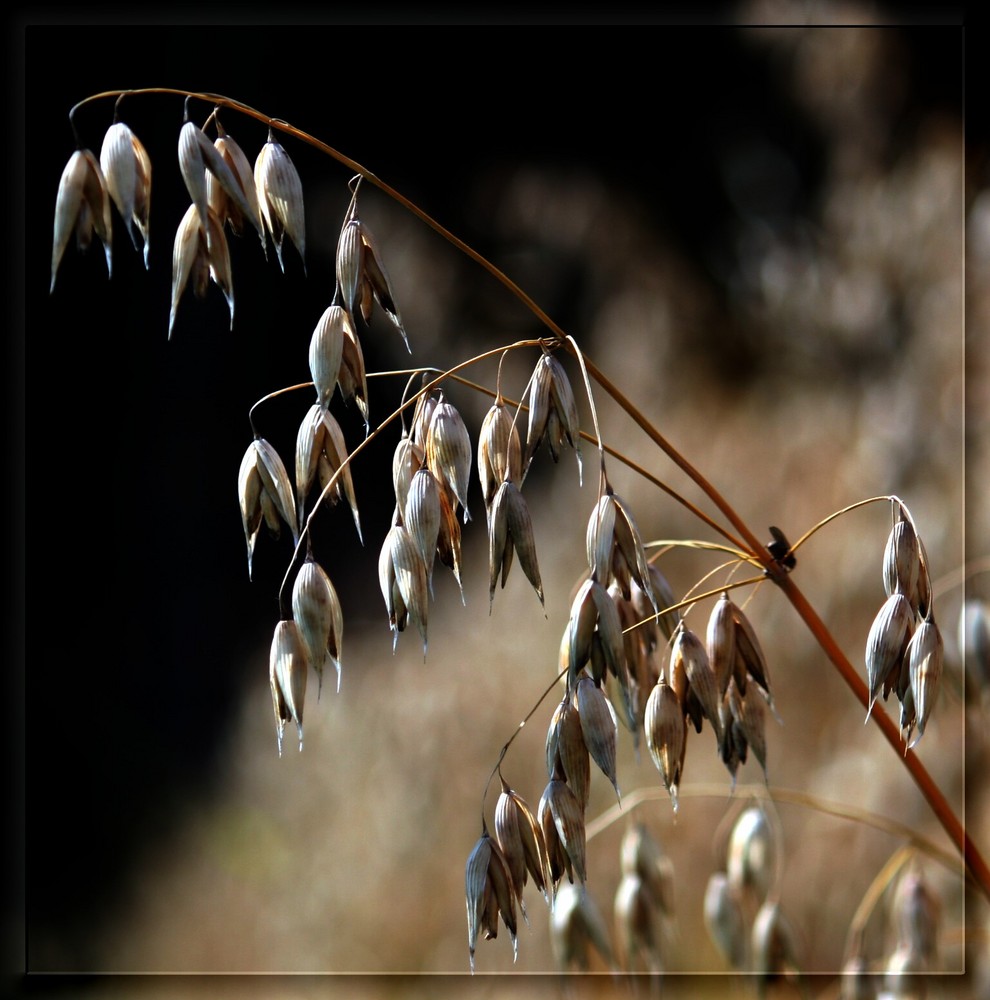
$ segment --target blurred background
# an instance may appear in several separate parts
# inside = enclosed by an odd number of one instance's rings
[[[759,27],[794,18],[792,5],[725,5],[725,23],[697,28],[382,28],[26,27],[24,40],[26,525],[24,895],[11,897],[12,926],[23,922],[29,972],[100,974],[83,982],[40,975],[33,991],[171,995],[445,994],[467,987],[464,864],[479,834],[483,791],[499,750],[553,679],[596,490],[594,453],[586,444],[583,488],[570,450],[556,467],[542,448],[526,485],[546,597],[546,615],[517,566],[489,615],[483,501],[474,481],[464,539],[465,606],[450,573],[437,571],[427,657],[412,632],[393,645],[375,571],[392,512],[391,456],[400,430],[386,429],[353,468],[365,546],[344,507],[321,513],[314,532],[317,554],[338,589],[345,617],[341,690],[308,688],[305,751],[277,754],[267,660],[290,543],[261,537],[250,583],[236,496],[237,467],[251,439],[248,407],[273,390],[308,380],[308,340],[334,289],[333,261],[351,173],[309,145],[283,137],[306,192],[306,267],[287,249],[285,274],[251,235],[231,239],[235,323],[217,289],[182,300],[173,337],[167,341],[172,238],[189,201],[174,160],[184,103],[174,95],[130,96],[118,111],[149,150],[154,169],[149,273],[116,217],[112,281],[100,248],[67,251],[50,296],[51,223],[60,174],[75,145],[67,111],[99,91],[160,86],[224,94],[313,134],[376,173],[515,279],[733,504],[759,537],[776,524],[793,540],[831,512],[872,495],[897,494],[911,507],[936,575],[936,612],[946,640],[946,677],[919,755],[987,853],[987,677],[963,675],[957,628],[964,597],[988,599],[986,513],[990,198],[985,128],[962,123],[963,37],[958,27]],[[768,657],[781,724],[767,720],[769,785],[872,812],[952,849],[909,777],[780,595],[764,585],[746,607]],[[359,212],[376,236],[410,337],[412,357],[379,313],[360,334],[368,372],[452,364],[543,330],[492,278],[385,195],[365,184]],[[742,767],[734,796],[709,730],[690,735],[677,817],[665,795],[628,808],[588,843],[589,895],[610,925],[626,824],[641,819],[672,861],[676,922],[663,951],[669,990],[748,996],[705,933],[701,906],[709,875],[723,864],[725,826],[763,776],[754,760]],[[812,996],[837,996],[849,921],[901,838],[781,800],[782,899]],[[878,503],[835,520],[800,550],[795,578],[856,666],[883,596],[881,566],[890,508]],[[920,865],[940,908],[940,969],[929,996],[986,988],[987,901],[964,893],[958,872],[927,858]],[[530,885],[516,964],[506,932],[477,948],[478,972],[534,974],[510,981],[516,996],[610,991],[611,978],[558,979],[544,902]],[[681,507],[616,463],[609,479],[633,509],[644,539],[713,538]],[[535,809],[546,781],[544,741],[556,693],[538,708],[504,760],[503,774]],[[697,503],[700,495],[603,394],[595,394],[606,440]],[[256,426],[291,465],[297,427],[312,398],[309,390],[283,395],[256,410]],[[619,785],[626,797],[662,786],[650,758],[619,728]],[[673,550],[658,563],[679,595],[718,563],[710,554]],[[74,117],[81,142],[97,152],[114,113],[111,99],[86,104]],[[866,956],[880,968],[897,943],[885,898],[869,926]],[[222,123],[253,161],[267,134],[259,122],[225,111]],[[405,377],[370,379],[372,427],[396,408]],[[843,24],[900,19],[895,7],[849,4],[826,8]],[[506,362],[502,390],[517,399],[538,357],[534,350]],[[489,399],[449,388],[475,442]],[[611,785],[594,773],[588,823],[617,804]],[[242,979],[244,973],[368,973],[369,979]],[[357,411],[332,404],[352,448],[365,433]],[[479,975],[470,984],[482,996],[502,994],[503,980]],[[221,974],[215,978],[104,978],[118,973]],[[469,374],[494,387],[494,359]],[[212,106],[192,101],[189,115],[201,124]],[[801,21],[824,16],[821,5],[800,5]],[[688,621],[703,633],[707,603]],[[580,372],[564,362],[580,397]]]

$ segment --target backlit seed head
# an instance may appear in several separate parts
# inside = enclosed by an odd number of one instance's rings
[[[296,723],[299,740],[299,750],[303,749],[303,713],[308,667],[308,657],[305,643],[294,621],[290,619],[278,622],[270,651],[270,683],[276,720],[279,755],[281,756],[285,722],[291,721]]]
[[[706,635],[706,647],[710,664],[715,675],[720,695],[724,696],[733,673],[736,657],[736,648],[735,644],[736,630],[732,607],[727,592],[723,593],[713,607],[708,623]]]
[[[346,499],[350,507],[359,539],[363,541],[358,508],[349,464],[344,465],[348,453],[342,430],[330,411],[316,403],[311,406],[300,425],[296,440],[295,469],[299,508],[299,523],[303,523],[304,503],[315,483],[319,484],[321,491],[325,491],[333,479],[334,485],[327,496],[330,503],[334,504],[341,499]]]
[[[202,226],[195,204],[189,206],[178,227],[173,246],[172,288],[168,336],[172,335],[181,297],[187,285],[191,282],[194,296],[201,299],[205,297],[210,279],[221,289],[227,301],[232,329],[234,318],[234,297],[232,288],[230,259],[227,241],[216,215],[207,210],[207,224]]]
[[[338,693],[340,684],[341,668],[340,658],[343,627],[343,616],[338,596],[326,572],[312,558],[308,558],[297,574],[292,591],[292,604],[293,616],[306,647],[309,661],[316,671],[321,691],[325,664],[331,664],[336,672]]]
[[[254,181],[260,212],[265,225],[274,242],[282,272],[285,268],[282,249],[285,236],[289,237],[305,267],[305,218],[302,185],[297,171],[288,153],[271,135],[256,159],[254,167]]]
[[[368,227],[358,218],[356,192],[339,236],[336,258],[336,273],[338,284],[349,312],[353,315],[355,304],[359,306],[365,323],[370,323],[375,300],[402,337],[407,349],[411,354],[411,348],[395,300],[393,290],[376,241]]]
[[[553,714],[547,735],[546,752],[548,776],[564,778],[583,809],[587,804],[590,787],[590,758],[582,727],[579,711],[568,694],[558,705]]]
[[[143,244],[143,257],[146,270],[149,266],[149,239],[151,176],[151,162],[145,147],[126,124],[118,122],[110,127],[104,137],[100,157],[100,162],[108,193],[116,206],[127,228],[135,249],[140,250],[139,235]]]
[[[509,932],[513,943],[514,961],[517,956],[518,949],[515,904],[515,891],[505,859],[497,843],[486,830],[473,849],[466,863],[465,880],[469,952],[471,969],[474,973],[474,958],[478,936],[483,932],[486,939],[497,938],[499,915]]]
[[[889,691],[899,676],[900,668],[910,637],[914,615],[908,600],[902,593],[894,592],[884,603],[873,622],[867,641],[865,657],[870,702],[867,715],[868,719],[876,699],[882,691]]]
[[[472,461],[472,448],[470,438],[462,418],[454,406],[446,402],[441,394],[430,419],[425,448],[427,463],[437,480],[446,486],[463,508],[465,524],[470,518],[467,502],[467,497]]]
[[[462,604],[466,603],[463,585],[461,555],[462,557],[461,529],[453,504],[446,489],[439,489],[441,512],[440,531],[437,544],[437,554],[442,564],[451,569],[460,589]]]
[[[369,428],[369,413],[367,379],[363,353],[359,339],[350,321],[343,326],[344,337],[341,362],[337,378],[342,396],[346,402],[354,401],[363,419],[367,436]]]
[[[436,555],[442,515],[439,485],[431,472],[422,466],[411,479],[403,515],[403,523],[413,539],[422,557],[427,574],[428,585],[432,594],[432,573]]]
[[[740,970],[746,968],[747,937],[744,914],[738,898],[733,891],[725,872],[717,871],[710,876],[706,889],[703,907],[705,925],[714,944],[723,957],[733,969]]]
[[[898,592],[911,600],[915,597],[917,590],[918,578],[922,571],[918,541],[914,529],[910,522],[899,515],[899,519],[893,526],[886,542],[883,560],[883,578],[885,593],[888,597]]]
[[[207,198],[209,207],[214,211],[223,226],[229,225],[232,232],[239,235],[243,232],[245,221],[249,222],[259,234],[263,250],[267,253],[264,228],[261,217],[251,164],[237,142],[223,130],[218,117],[214,114],[214,121],[219,135],[213,145],[220,157],[227,166],[236,188],[236,194],[231,197],[220,180],[211,170],[207,174]]]
[[[523,889],[530,874],[535,884],[548,900],[551,883],[550,864],[542,829],[536,816],[522,797],[502,781],[502,791],[496,804],[495,817],[495,835],[503,854],[514,885],[517,900],[524,915]]]
[[[389,616],[389,623],[393,633],[393,652],[396,644],[398,632],[403,631],[410,618],[422,637],[425,657],[427,645],[428,588],[425,565],[417,547],[409,533],[401,524],[392,526],[383,544],[379,562],[379,579]]]
[[[605,587],[592,577],[581,585],[572,603],[568,626],[569,644],[569,683],[573,681],[591,659],[596,636],[600,641],[602,653],[608,670],[617,678],[625,669],[623,635],[617,608]]]
[[[615,580],[624,598],[631,599],[631,583],[633,579],[649,599],[655,614],[659,611],[653,591],[649,568],[640,534],[627,503],[606,485],[606,491],[599,500],[589,519],[586,534],[586,545],[590,571],[598,580],[606,583],[611,579]]]
[[[504,480],[508,480],[518,487],[521,482],[521,444],[518,432],[502,398],[498,397],[484,418],[479,436],[478,455],[477,460],[479,477],[486,506],[489,512],[497,490]]]
[[[741,899],[749,897],[756,904],[764,902],[773,884],[776,874],[776,858],[777,852],[772,829],[764,811],[756,805],[744,810],[733,825],[727,852],[727,869],[729,882],[734,893]]]
[[[721,700],[718,689],[718,682],[709,662],[705,646],[693,631],[685,627],[682,621],[675,635],[671,650],[671,669],[676,676],[683,670],[689,689],[697,700],[701,712],[709,721],[715,732],[717,742],[722,743],[722,726],[719,710]],[[700,718],[696,723],[700,733]]]
[[[674,811],[678,808],[677,795],[683,769],[686,746],[686,729],[683,708],[669,683],[662,677],[650,694],[647,702],[644,721],[644,727],[647,745],[652,758],[670,795]]]
[[[109,276],[112,271],[112,232],[110,200],[102,170],[94,154],[88,150],[77,150],[70,158],[61,176],[55,210],[50,291],[54,290],[56,273],[69,241],[74,232],[78,249],[84,251],[90,246],[94,230],[103,243]]]
[[[615,715],[604,693],[591,678],[583,677],[577,681],[573,698],[581,721],[582,735],[589,754],[614,787],[616,794],[620,797],[616,771],[616,756],[617,728]]]
[[[291,530],[294,544],[298,544],[298,531],[291,483],[286,470],[275,449],[264,439],[256,438],[247,449],[241,463],[238,479],[238,495],[248,552],[249,579],[252,571],[253,554],[263,519],[276,539],[280,532],[280,520],[285,522]]]
[[[490,608],[493,600],[497,581],[501,573],[501,585],[504,589],[514,550],[518,554],[521,567],[543,605],[544,596],[536,553],[535,542],[528,506],[518,487],[509,480],[504,480],[496,493],[491,508],[489,520]]]
[[[425,464],[425,452],[404,430],[393,455],[392,468],[393,487],[397,505],[400,511],[404,510],[411,481],[418,469]]]
[[[586,839],[584,809],[572,790],[564,780],[553,777],[545,788],[541,801],[541,810],[544,802],[549,810],[561,845],[566,853],[574,873],[582,884],[586,881]]]
[[[417,445],[425,451],[428,445],[429,433],[433,415],[439,401],[436,395],[429,394],[418,396],[413,412],[410,430],[410,436]]]
[[[345,328],[350,326],[350,318],[344,309],[336,305],[331,305],[325,310],[317,324],[312,335],[309,348],[309,367],[320,405],[325,408],[329,406],[337,383],[342,359],[345,337]]]
[[[905,657],[908,667],[912,700],[917,722],[917,735],[910,745],[914,745],[923,735],[934,704],[943,667],[944,652],[942,636],[938,627],[930,617],[921,623],[909,641]]]
[[[566,441],[575,451],[581,480],[580,428],[576,402],[567,376],[561,364],[552,355],[543,354],[540,359],[530,385],[528,430],[524,466],[527,470],[541,441],[546,440],[554,461],[558,461],[561,445]]]

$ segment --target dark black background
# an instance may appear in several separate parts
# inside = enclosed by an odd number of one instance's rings
[[[15,709],[23,702],[26,967],[40,943],[64,956],[63,971],[87,969],[87,950],[141,842],[168,834],[191,805],[214,789],[213,761],[242,693],[266,682],[265,660],[287,548],[259,542],[255,584],[248,584],[235,488],[238,462],[250,439],[246,409],[272,388],[305,380],[308,335],[332,292],[332,259],[313,249],[305,280],[292,254],[285,277],[249,236],[232,247],[238,318],[232,333],[215,289],[203,304],[185,298],[173,342],[166,340],[172,237],[188,199],[173,163],[183,101],[155,94],[126,99],[121,114],[149,148],[154,167],[151,273],[144,272],[117,219],[114,276],[108,283],[100,247],[82,256],[70,246],[49,297],[52,218],[59,175],[75,145],[66,114],[75,102],[102,90],[159,86],[223,93],[312,133],[362,163],[495,260],[515,249],[494,242],[483,218],[462,211],[479,170],[522,163],[582,164],[635,194],[716,291],[724,270],[719,248],[732,211],[718,165],[737,136],[759,127],[787,146],[801,176],[795,212],[813,206],[821,168],[820,140],[774,82],[774,69],[730,27],[468,27],[334,24],[323,27],[87,26],[70,28],[31,24],[12,31],[13,55],[22,47],[23,146],[8,135],[8,160],[23,167],[23,193],[12,209],[23,222],[23,315],[9,336],[13,556],[22,552],[24,578],[11,581],[14,624],[23,612],[24,691],[13,690]],[[913,115],[933,105],[958,107],[963,37],[959,28],[903,29]],[[348,616],[378,614],[375,542],[362,552],[345,517],[331,538],[338,565],[354,565],[354,578],[342,596]],[[357,472],[365,530],[390,516],[389,481],[373,475],[391,453],[392,439]],[[305,146],[285,140],[308,191],[318,175],[333,178],[343,212],[348,172]],[[114,106],[109,99],[87,106],[76,117],[80,138],[97,153]],[[565,328],[580,332],[573,273],[546,308]],[[299,404],[271,405],[266,429],[291,450]],[[262,125],[226,113],[223,122],[252,158],[265,137]],[[458,311],[488,279],[466,265]],[[381,356],[365,346],[368,370],[405,362],[392,345]],[[361,425],[352,412],[344,432],[357,441]],[[340,222],[308,218],[312,247],[315,227]],[[200,122],[211,109],[200,102],[191,113]],[[20,487],[24,489],[23,526],[16,516]]]

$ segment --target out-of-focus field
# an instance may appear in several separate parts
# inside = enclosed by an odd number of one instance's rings
[[[784,136],[754,133],[726,139],[722,181],[732,209],[724,221],[724,255],[704,269],[629,191],[582,164],[502,163],[458,188],[482,247],[541,303],[566,303],[582,348],[726,497],[761,538],[775,524],[793,541],[826,515],[863,498],[896,493],[910,506],[931,561],[947,659],[939,702],[917,752],[984,851],[990,848],[985,699],[964,689],[956,631],[966,562],[984,560],[990,544],[985,514],[990,215],[985,161],[966,165],[961,118],[942,106],[911,114],[901,103],[912,69],[894,31],[743,29],[744,37],[823,143],[814,196],[796,212],[797,172]],[[597,458],[585,442],[583,488],[569,449],[556,467],[542,448],[526,485],[546,597],[546,614],[516,564],[489,612],[483,501],[472,484],[472,520],[464,529],[465,606],[449,573],[437,567],[426,658],[413,631],[400,635],[395,655],[372,569],[388,522],[364,519],[363,592],[353,593],[347,564],[325,563],[347,607],[341,689],[306,694],[305,750],[277,756],[267,672],[271,621],[248,622],[238,640],[250,683],[224,739],[209,794],[194,792],[181,823],[139,849],[131,876],[81,948],[38,929],[33,944],[36,971],[131,973],[372,973],[372,979],[109,979],[89,984],[88,996],[197,996],[460,996],[466,981],[418,974],[464,974],[468,967],[463,866],[498,793],[481,794],[501,748],[554,677],[571,598],[585,562],[585,527],[596,498]],[[764,582],[745,605],[768,659],[781,724],[767,720],[769,786],[894,820],[949,854],[952,848],[908,775],[779,592]],[[742,767],[734,793],[708,727],[689,736],[679,811],[664,794],[630,808],[588,843],[588,893],[609,922],[619,876],[619,842],[631,819],[644,821],[673,863],[676,924],[665,946],[666,996],[748,996],[749,985],[720,977],[728,970],[706,933],[701,910],[706,883],[724,849],[725,819],[764,778],[755,760]],[[872,880],[903,840],[880,829],[781,800],[782,907],[794,929],[809,996],[836,997],[850,920]],[[417,364],[451,365],[471,353],[537,334],[531,321],[486,279],[463,286],[466,265],[425,227],[376,196],[367,209],[403,310]],[[800,548],[794,577],[857,668],[873,618],[883,601],[881,561],[890,521],[889,506],[877,503],[834,520]],[[563,980],[556,973],[545,902],[530,884],[515,965],[507,932],[478,946],[472,996],[599,996],[616,990],[611,977]],[[974,996],[990,987],[987,901],[963,890],[959,869],[921,855],[922,872],[940,903],[940,964],[946,974],[928,983],[928,996]],[[630,504],[645,540],[714,537],[669,497],[610,459],[609,481]],[[544,742],[556,692],[534,712],[505,757],[501,772],[535,809],[547,780]],[[697,503],[700,494],[598,390],[595,395],[604,440]],[[663,789],[649,754],[620,726],[618,780],[627,804],[639,789]],[[657,563],[680,595],[720,562],[715,554],[673,549]],[[881,966],[896,944],[883,901],[869,926],[867,956]],[[475,439],[489,401],[460,387],[448,390]],[[502,391],[518,399],[537,354],[530,350],[506,361]],[[617,805],[609,782],[593,771],[588,823]],[[334,244],[338,219],[310,223],[313,244]],[[357,468],[359,491],[389,489],[387,474],[373,480]],[[986,571],[965,581],[971,595],[988,598]],[[702,602],[687,620],[702,635],[711,603]],[[494,361],[469,374],[493,386]],[[603,121],[589,121],[589,142],[601,142]],[[662,105],[649,113],[649,127],[663,131]],[[326,522],[353,531],[344,508]],[[580,397],[580,369],[569,359],[566,368]],[[330,194],[312,190],[313,213]],[[503,981],[487,973],[533,974]],[[771,995],[800,995],[778,983]],[[582,427],[593,427],[583,399]]]

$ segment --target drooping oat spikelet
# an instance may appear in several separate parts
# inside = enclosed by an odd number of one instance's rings
[[[630,824],[623,837],[620,849],[620,866],[623,874],[634,874],[640,879],[652,905],[665,916],[672,917],[674,912],[673,897],[673,863],[641,821]]]
[[[652,758],[670,795],[674,812],[678,807],[677,794],[683,769],[687,734],[683,708],[673,689],[665,678],[661,678],[650,694],[645,710],[644,727],[647,745]]]
[[[299,751],[303,749],[303,710],[307,678],[308,662],[306,646],[294,620],[281,620],[276,627],[270,654],[270,682],[276,719],[279,755],[281,756],[285,722],[292,720],[296,724],[299,740]]]
[[[745,694],[746,678],[750,677],[763,691],[772,710],[774,705],[767,662],[753,627],[742,610],[730,601],[735,630],[736,667],[737,679],[741,693]]]
[[[577,682],[574,697],[581,723],[581,731],[589,754],[614,787],[617,797],[622,800],[617,782],[616,765],[617,727],[614,712],[601,688],[589,677],[582,677]]]
[[[337,378],[342,396],[346,402],[355,401],[364,422],[366,435],[369,430],[369,413],[367,379],[363,353],[359,339],[350,321],[343,326],[344,338],[342,356]]]
[[[711,667],[715,675],[720,696],[725,696],[736,662],[736,629],[733,613],[733,606],[727,592],[723,592],[720,598],[714,605],[708,622],[706,634],[706,648]]]
[[[254,170],[254,182],[261,215],[265,225],[275,245],[280,266],[284,274],[283,242],[286,235],[296,248],[305,270],[305,218],[302,185],[299,175],[289,155],[270,131],[269,137],[255,161]]]
[[[426,467],[420,467],[411,480],[403,513],[403,523],[413,539],[421,555],[426,569],[428,586],[432,595],[432,575],[440,529],[442,514],[440,495],[440,487],[433,475]]]
[[[521,446],[518,432],[501,396],[498,396],[484,418],[479,436],[477,463],[484,501],[489,514],[496,493],[503,481],[508,480],[518,487],[521,481]]]
[[[465,524],[470,518],[467,497],[472,461],[472,448],[470,438],[462,418],[454,406],[446,401],[441,393],[430,420],[425,447],[427,464],[439,482],[445,485],[463,508]]]
[[[640,621],[650,618],[656,605],[662,609],[672,608],[677,602],[671,585],[654,563],[649,563],[649,571],[652,593],[652,598],[633,580],[630,586],[632,603]],[[665,639],[670,639],[680,619],[680,612],[676,610],[662,612],[656,622]],[[657,605],[653,604],[654,597]]]
[[[151,176],[151,161],[145,147],[126,124],[118,122],[112,125],[105,134],[101,150],[100,161],[108,192],[123,219],[135,248],[140,250],[138,233],[143,243],[143,258],[146,270],[149,266],[149,239]]]
[[[497,581],[501,572],[501,585],[504,589],[514,552],[518,553],[520,565],[537,594],[543,607],[544,597],[536,553],[532,524],[525,498],[513,482],[504,480],[498,490],[491,505],[489,521],[490,607],[491,611]]]
[[[413,413],[410,429],[410,435],[414,443],[425,451],[428,447],[429,433],[433,415],[438,403],[438,398],[430,393],[418,397]]]
[[[639,876],[634,873],[624,873],[619,883],[614,900],[614,913],[617,947],[622,967],[629,972],[637,971],[637,963],[642,962],[648,972],[656,974],[661,972],[663,968],[660,947],[659,915],[655,910]]]
[[[691,694],[695,699],[701,715],[708,719],[714,730],[718,743],[722,742],[722,724],[719,710],[721,701],[718,689],[718,684],[704,645],[693,631],[685,627],[682,621],[672,643],[670,658],[671,669],[676,676],[683,671],[688,687],[687,697],[692,703]],[[697,732],[701,731],[701,716],[694,719]]]
[[[209,207],[215,212],[222,226],[229,225],[232,232],[239,235],[243,232],[245,221],[250,222],[259,235],[263,250],[267,254],[264,229],[251,165],[238,143],[224,131],[218,117],[213,115],[218,134],[213,146],[229,170],[237,189],[238,195],[232,197],[212,170],[207,173],[207,199]]]
[[[340,656],[343,627],[343,617],[339,598],[328,575],[316,561],[309,557],[297,573],[292,592],[292,604],[293,616],[307,649],[308,658],[317,673],[321,692],[325,664],[330,663],[336,670],[338,693],[340,688],[341,668]]]
[[[541,801],[540,809],[541,815],[545,805],[552,817],[559,841],[567,855],[574,873],[582,884],[586,882],[586,838],[584,810],[573,791],[564,780],[555,777],[551,779],[544,791]],[[546,834],[546,827],[544,822],[543,827]]]
[[[410,618],[422,636],[425,656],[427,644],[428,589],[425,564],[414,541],[407,530],[400,524],[394,524],[386,537],[380,554],[379,567],[380,585],[389,615],[389,623],[393,633],[393,652],[396,645],[398,632],[403,631]]]
[[[505,859],[498,845],[486,829],[468,857],[465,872],[466,903],[470,962],[472,975],[475,967],[474,960],[478,935],[483,932],[486,939],[497,938],[498,919],[500,915],[513,941],[514,961],[518,952],[515,906],[516,894]]]
[[[336,259],[336,276],[348,310],[353,316],[355,303],[359,304],[365,322],[369,323],[372,315],[373,301],[377,300],[380,306],[402,337],[407,349],[411,354],[411,347],[398,310],[390,282],[376,242],[367,226],[357,217],[356,198],[352,203],[339,237]]]
[[[462,549],[461,528],[451,499],[446,489],[440,489],[439,494],[441,509],[440,531],[437,546],[437,554],[442,564],[450,568],[460,589],[462,605],[466,604],[463,582],[461,560]]]
[[[540,442],[545,439],[554,461],[558,461],[561,446],[565,441],[574,449],[578,464],[580,483],[582,475],[579,420],[576,402],[569,381],[561,364],[551,355],[543,354],[540,359],[531,382],[529,398],[529,416],[524,470],[528,470]]]
[[[772,829],[764,811],[759,806],[751,806],[744,810],[737,819],[733,826],[727,851],[727,870],[729,882],[735,894],[741,899],[748,897],[757,905],[762,904],[773,885],[776,875],[776,859],[777,851]]]
[[[530,874],[535,884],[548,900],[551,881],[549,859],[542,829],[535,815],[523,798],[503,781],[502,790],[496,805],[495,816],[495,836],[504,856],[521,911],[525,918],[526,912],[523,900],[523,889]]]
[[[249,580],[252,572],[253,555],[262,521],[266,523],[274,537],[280,537],[280,521],[284,521],[291,530],[294,544],[298,544],[298,531],[291,483],[284,465],[274,448],[265,439],[255,438],[245,453],[240,466],[238,480],[238,495],[248,552]]]
[[[942,635],[930,615],[917,629],[909,641],[905,656],[908,665],[911,694],[917,721],[917,736],[908,746],[914,746],[923,735],[934,704],[942,671],[944,653]]]
[[[408,494],[409,486],[415,473],[425,464],[426,459],[424,450],[404,430],[393,455],[392,468],[393,487],[397,505],[400,511],[404,510]]]
[[[568,884],[561,887],[550,915],[550,928],[551,944],[558,967],[565,971],[586,971],[590,968],[592,947],[609,967],[614,969],[615,963],[606,924],[592,897],[585,887]]]
[[[303,522],[304,503],[315,481],[319,483],[321,490],[325,490],[336,474],[336,481],[328,497],[331,504],[345,498],[350,506],[359,539],[363,542],[358,508],[349,464],[344,464],[348,454],[345,440],[339,424],[329,411],[317,403],[311,406],[300,425],[296,440],[295,469],[299,509],[299,522]]]
[[[112,271],[112,227],[110,205],[105,179],[97,159],[90,150],[85,149],[74,152],[61,175],[55,210],[50,292],[54,290],[56,274],[68,243],[74,232],[78,249],[84,251],[90,246],[94,230],[103,242],[109,277]]]
[[[329,407],[338,379],[345,341],[345,328],[350,326],[350,318],[344,309],[337,305],[332,304],[325,310],[317,324],[312,335],[309,348],[309,367],[320,405],[325,408]]]
[[[917,536],[910,521],[903,518],[899,511],[899,519],[893,526],[886,542],[883,560],[883,578],[885,594],[889,597],[898,591],[912,602],[916,595],[919,575],[923,572],[921,562]]]
[[[618,611],[607,590],[592,576],[582,584],[572,603],[568,626],[569,646],[569,677],[573,680],[591,659],[594,640],[599,639],[605,664],[614,676],[618,677],[624,669],[624,646]]]
[[[569,881],[573,883],[573,867],[570,857],[564,847],[557,829],[548,798],[544,792],[538,805],[537,816],[547,850],[551,883],[551,905],[554,905],[555,897],[562,879],[566,873]]]
[[[746,968],[747,936],[744,915],[739,901],[730,884],[726,872],[718,871],[710,875],[706,889],[703,907],[705,925],[710,937],[723,957],[733,969],[740,970]]]
[[[631,583],[634,579],[650,601],[656,614],[659,610],[653,590],[649,567],[640,534],[627,503],[606,485],[606,491],[599,500],[589,519],[586,534],[586,545],[589,567],[596,579],[605,583],[614,578],[624,598],[631,599]]]
[[[201,299],[205,297],[210,279],[220,288],[226,299],[230,316],[231,330],[234,322],[234,297],[232,288],[230,259],[226,238],[215,214],[207,210],[207,225],[202,226],[195,204],[189,206],[177,230],[173,247],[173,256],[171,302],[168,334],[171,339],[181,296],[191,280],[194,295]]]
[[[898,591],[887,598],[874,620],[868,637],[865,655],[870,702],[867,714],[868,720],[877,697],[884,691],[885,696],[896,682],[900,672],[900,666],[912,633],[913,612],[907,598]]]
[[[548,731],[546,743],[547,770],[550,778],[557,776],[564,778],[583,809],[587,804],[590,787],[590,759],[581,724],[579,711],[569,695],[565,695],[554,711]]]

